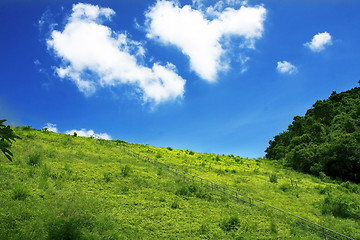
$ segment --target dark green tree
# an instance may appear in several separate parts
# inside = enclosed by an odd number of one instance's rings
[[[296,170],[317,175],[321,174],[325,174],[330,177],[353,181],[359,184],[360,180],[360,88],[358,87],[341,93],[332,92],[328,99],[324,100],[319,100],[306,112],[305,116],[295,116],[293,122],[289,125],[287,130],[277,135],[269,143],[269,147],[265,150],[267,159],[278,160]]]
[[[0,148],[1,150],[10,161],[12,161],[13,154],[12,153],[9,149],[11,146],[13,141],[16,141],[17,138],[19,138],[15,133],[10,127],[3,124],[6,120],[0,120]]]

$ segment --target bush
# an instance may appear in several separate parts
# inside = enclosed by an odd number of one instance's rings
[[[179,195],[188,197],[192,197],[194,196],[203,199],[211,199],[211,197],[207,191],[201,186],[197,184],[193,184],[189,185],[185,185],[181,186],[180,187],[175,193],[177,195]]]
[[[111,180],[111,174],[107,173],[105,173],[103,178],[105,182],[110,182]]]
[[[225,219],[224,219],[220,225],[220,226],[223,230],[224,231],[229,231],[236,230],[238,229],[240,225],[240,221],[238,217],[236,216],[232,216],[232,217]]]
[[[271,174],[269,178],[270,182],[275,183],[279,182],[278,181],[277,175],[276,174],[272,174],[272,176]]]
[[[178,209],[179,207],[179,205],[177,201],[175,201],[171,204],[171,208],[174,209]]]
[[[16,200],[20,200],[22,201],[26,199],[29,195],[28,191],[22,186],[16,186],[13,190],[13,199]]]
[[[350,192],[355,193],[360,193],[360,186],[356,184],[352,183],[348,181],[346,182],[341,183],[341,187],[345,188],[346,189]]]
[[[199,233],[202,235],[208,234],[210,232],[210,228],[209,225],[205,224],[202,224],[199,229]]]
[[[122,140],[116,140],[116,144],[119,145],[125,144],[126,142]]]
[[[328,195],[331,191],[331,187],[327,186],[319,189],[319,193],[323,195],[327,193]]]
[[[334,217],[359,219],[360,210],[359,206],[360,204],[358,200],[352,199],[350,197],[343,195],[335,196],[328,194],[324,199],[321,205],[321,210],[322,214],[330,214],[334,216]]]
[[[173,149],[171,147],[167,147],[167,150],[172,151]]]
[[[130,166],[126,165],[125,166],[121,168],[121,175],[124,177],[128,177],[130,175],[131,171],[131,170]]]
[[[49,224],[48,229],[48,239],[55,240],[63,240],[80,239],[81,235],[80,226],[80,222],[78,219],[74,218],[70,218],[66,219],[62,218],[57,218],[56,220]]]
[[[270,232],[275,234],[279,233],[278,232],[277,226],[275,221],[271,221],[270,224]]]
[[[41,154],[39,153],[34,153],[30,155],[29,154],[28,164],[31,166],[40,166],[41,164]]]
[[[289,192],[291,189],[292,188],[290,184],[285,183],[285,184],[280,185],[279,189],[280,188],[283,192]]]
[[[322,181],[326,182],[330,182],[332,180],[323,172],[319,172],[319,177]]]

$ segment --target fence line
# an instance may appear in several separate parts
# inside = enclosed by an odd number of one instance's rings
[[[352,238],[347,236],[325,227],[315,223],[306,219],[273,206],[243,194],[200,177],[186,172],[159,161],[155,159],[138,153],[127,148],[122,145],[119,145],[122,150],[128,154],[139,159],[147,161],[157,166],[165,167],[168,171],[180,177],[184,177],[184,180],[189,180],[193,182],[197,182],[209,188],[213,191],[217,191],[222,194],[225,194],[229,196],[238,203],[241,201],[244,203],[249,204],[250,207],[262,205],[283,213],[287,215],[295,218],[303,222],[296,222],[297,224],[307,228],[321,235],[326,239],[342,239],[355,240]],[[316,227],[321,229],[319,231]]]

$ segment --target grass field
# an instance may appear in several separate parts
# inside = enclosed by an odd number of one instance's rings
[[[150,163],[133,157],[125,153],[120,146],[153,158],[187,172],[201,177],[277,207],[356,239],[360,239],[360,186],[349,182],[339,182],[331,180],[327,176],[316,177],[296,172],[285,168],[278,163],[263,159],[254,159],[194,152],[187,150],[175,150],[171,148],[160,148],[120,141],[109,141],[91,138],[76,137],[31,129],[27,127],[16,127],[15,131],[21,138],[13,144],[14,161],[10,162],[1,154],[0,159],[0,239],[321,239],[321,236],[298,225],[294,219],[276,211],[262,207],[250,207],[246,204],[238,204],[226,196],[213,192],[201,185],[185,181]]]

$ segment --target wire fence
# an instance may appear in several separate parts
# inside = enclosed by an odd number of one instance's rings
[[[251,207],[255,207],[264,206],[275,210],[293,218],[297,220],[296,224],[314,232],[320,235],[325,239],[330,239],[339,240],[343,239],[352,240],[356,240],[352,238],[320,225],[306,219],[283,210],[243,194],[200,177],[186,172],[161,162],[156,159],[140,154],[127,148],[122,145],[119,145],[121,149],[129,155],[145,161],[149,162],[158,167],[161,167],[167,170],[177,176],[184,179],[186,181],[192,181],[193,183],[197,182],[215,192],[225,195],[229,196],[231,199],[236,201],[237,203],[242,202],[249,205]]]

